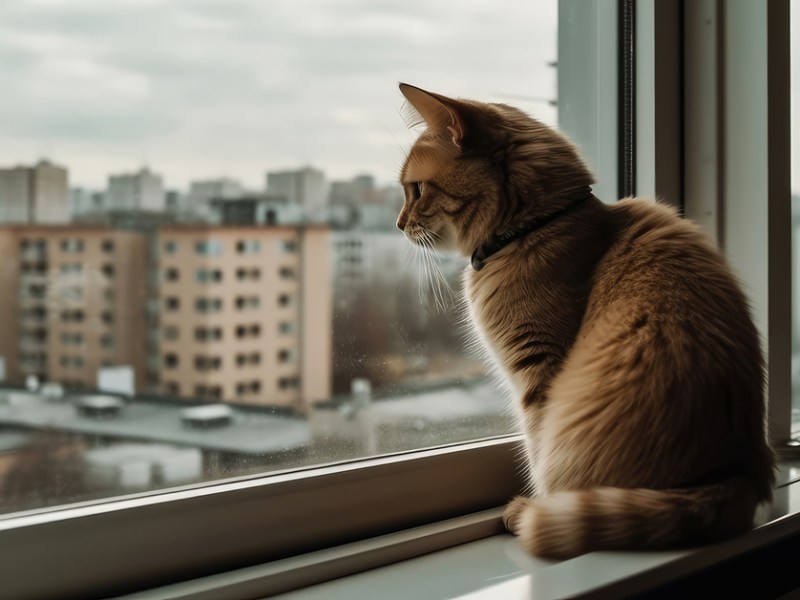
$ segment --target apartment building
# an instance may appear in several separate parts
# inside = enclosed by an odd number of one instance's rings
[[[140,210],[161,212],[165,210],[165,191],[162,176],[149,170],[145,167],[134,173],[126,173],[109,176],[106,194],[106,207],[110,210]]]
[[[158,235],[160,385],[162,393],[246,404],[286,407],[304,414],[312,403],[329,399],[331,375],[331,287],[328,227],[279,226],[267,227],[235,225],[210,227],[162,226]]]
[[[323,217],[327,208],[327,185],[324,172],[311,167],[307,167],[297,170],[274,172],[268,172],[266,179],[266,190],[269,195],[284,197],[286,202],[302,206],[306,216],[316,221]]]
[[[33,166],[21,166],[0,169],[0,223],[15,224],[35,224],[67,223],[70,218],[70,201],[68,189],[68,170],[43,160]]]
[[[145,337],[146,259],[145,236],[136,232],[115,230],[108,227],[65,225],[61,226],[24,226],[0,228],[0,254],[3,258],[0,273],[0,355],[4,361],[7,381],[20,383],[30,375],[76,387],[96,388],[98,371],[102,366],[127,365],[134,368],[138,388],[144,383],[146,355]]]

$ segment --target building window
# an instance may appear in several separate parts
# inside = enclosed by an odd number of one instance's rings
[[[112,324],[114,320],[113,315],[113,313],[109,311],[103,311],[101,314],[101,319],[104,323],[108,325]]]
[[[60,337],[62,344],[69,345],[75,345],[79,346],[84,343],[84,339],[83,334],[79,333],[62,333]],[[43,335],[38,336],[37,341],[41,342],[46,341],[46,333],[41,334]]]
[[[290,334],[295,333],[296,328],[293,322],[284,321],[279,324],[279,332],[282,334]]]
[[[279,269],[279,276],[283,279],[292,280],[296,278],[296,274],[294,268],[286,266],[284,266]]]
[[[164,339],[169,340],[177,340],[179,337],[179,328],[176,326],[166,326],[163,331]]]
[[[291,296],[288,294],[280,294],[278,297],[278,305],[281,307],[287,307],[291,305]]]
[[[222,271],[218,269],[198,269],[196,276],[198,283],[218,283],[222,281]]]
[[[114,251],[115,247],[114,241],[110,239],[106,239],[101,242],[101,247],[103,251],[107,253],[111,253]]]
[[[66,238],[61,241],[60,246],[63,252],[82,252],[84,248],[84,244],[83,240],[76,238]]]
[[[254,352],[250,353],[238,353],[235,358],[237,367],[242,367],[247,365],[254,366],[261,364],[261,354],[258,352]]]
[[[222,253],[222,242],[218,240],[199,240],[195,242],[195,250],[197,254],[208,256],[220,256]]]
[[[237,339],[238,338],[258,337],[261,332],[261,326],[258,324],[253,324],[248,326],[242,325],[237,326],[235,330]]]
[[[296,354],[295,350],[291,349],[280,349],[277,354],[277,358],[279,363],[289,363],[296,362]]]
[[[201,398],[208,398],[218,400],[222,398],[222,390],[220,386],[216,386],[196,385],[195,388],[195,395]]]
[[[237,253],[242,254],[255,254],[260,252],[260,242],[257,240],[239,240],[236,244],[236,249]]]
[[[180,307],[180,299],[176,297],[167,297],[165,303],[167,311],[177,311]]]
[[[218,298],[197,298],[195,302],[196,311],[201,313],[212,312],[219,312],[222,308],[222,299]]]
[[[212,370],[219,370],[222,366],[222,358],[215,356],[204,356],[195,356],[194,363],[195,369],[202,372]]]
[[[61,312],[61,320],[64,322],[83,322],[85,317],[84,311],[79,309],[75,310],[65,310]]]
[[[173,353],[169,353],[164,355],[164,363],[165,367],[169,369],[176,368],[179,364],[179,358],[177,354]]]
[[[114,266],[110,264],[104,264],[102,267],[102,271],[104,275],[108,278],[112,278],[114,276],[115,272]]]
[[[62,275],[79,274],[83,272],[83,263],[65,263],[60,266],[60,271]]]
[[[280,251],[283,253],[295,253],[297,250],[297,244],[295,240],[282,240],[279,244]]]
[[[235,300],[235,304],[237,309],[239,310],[256,309],[260,307],[260,298],[257,296],[238,296]]]
[[[168,240],[164,242],[163,248],[166,254],[175,254],[177,251],[177,242],[173,240]]]
[[[281,390],[297,389],[299,386],[299,377],[282,377],[278,379],[278,388]]]
[[[236,276],[237,280],[242,281],[256,281],[260,280],[261,276],[261,272],[259,268],[238,268],[236,271]]]
[[[174,382],[165,382],[163,388],[164,386],[164,392],[169,395],[176,396],[180,396],[180,387],[178,383]]]
[[[167,281],[174,282],[179,280],[180,274],[179,270],[176,268],[167,268],[165,271],[165,280]]]

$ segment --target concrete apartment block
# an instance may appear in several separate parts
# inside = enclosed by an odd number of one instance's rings
[[[304,414],[312,403],[329,399],[331,382],[331,287],[328,228],[324,226],[303,227],[213,226],[162,226],[158,235],[160,383],[162,393],[234,403],[285,407]]]

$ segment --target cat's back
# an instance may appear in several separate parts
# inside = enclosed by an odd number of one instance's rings
[[[691,221],[680,217],[672,207],[641,199],[626,199],[608,207],[621,225],[616,239],[598,265],[588,308],[590,313],[599,309],[652,313],[651,317],[660,321],[672,320],[684,323],[702,321],[711,325],[727,321],[755,335],[744,294],[724,258],[701,228]]]

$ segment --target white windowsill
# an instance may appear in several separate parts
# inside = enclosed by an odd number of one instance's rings
[[[762,525],[744,536],[724,543],[693,550],[657,552],[596,552],[563,562],[542,560],[527,556],[512,535],[499,533],[501,508],[474,515],[288,559],[177,584],[124,597],[128,599],[192,599],[260,598],[287,590],[283,597],[299,600],[349,600],[353,598],[413,599],[466,598],[471,600],[575,597],[595,592],[604,597],[621,597],[653,589],[659,585],[693,573],[750,550],[762,547],[800,530],[800,480],[777,488],[775,502],[763,511]]]

